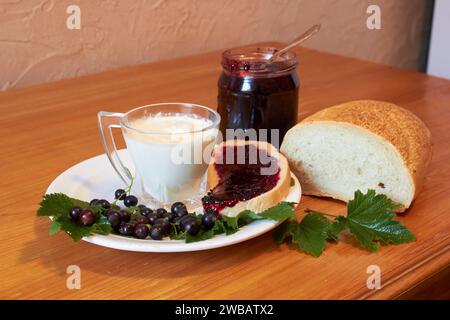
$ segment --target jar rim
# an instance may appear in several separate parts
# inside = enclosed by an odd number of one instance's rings
[[[295,69],[298,63],[296,55],[293,51],[289,51],[283,54],[270,64],[269,60],[278,49],[274,47],[262,46],[245,46],[243,47],[234,48],[226,50],[222,54],[222,61],[221,63],[224,70],[234,73],[241,73],[243,76],[248,75],[248,76],[278,73],[283,73]]]

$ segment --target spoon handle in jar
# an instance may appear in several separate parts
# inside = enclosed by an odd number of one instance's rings
[[[274,61],[280,56],[292,48],[309,39],[310,38],[320,30],[321,25],[319,24],[315,24],[310,28],[295,39],[289,44],[285,47],[273,54],[269,61],[272,62]]]

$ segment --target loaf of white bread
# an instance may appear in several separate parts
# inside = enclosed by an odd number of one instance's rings
[[[304,194],[330,197],[347,202],[352,199],[356,190],[366,191],[372,189],[387,196],[402,207],[398,211],[406,210],[421,189],[426,169],[431,159],[431,142],[429,130],[419,118],[407,110],[391,103],[369,100],[361,100],[344,103],[324,109],[306,118],[288,131],[281,146],[281,152],[287,157],[291,169],[300,181]]]

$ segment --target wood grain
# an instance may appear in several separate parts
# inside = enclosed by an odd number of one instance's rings
[[[0,201],[0,298],[88,299],[122,298],[153,299],[241,298],[310,299],[376,299],[408,297],[408,291],[442,279],[450,263],[450,147],[450,82],[418,73],[305,49],[297,49],[301,61],[298,70],[301,81],[299,119],[322,108],[354,99],[375,99],[389,101],[407,108],[421,118],[431,130],[433,143],[433,159],[426,178],[424,189],[409,211],[399,219],[417,235],[418,241],[410,244],[382,247],[378,253],[365,252],[349,239],[339,244],[329,244],[323,256],[315,259],[283,244],[280,248],[274,244],[269,234],[229,247],[200,252],[165,254],[152,254],[117,251],[85,243],[74,244],[64,235],[48,236],[49,220],[36,217],[37,205],[49,184],[57,175],[78,162],[102,153],[96,122],[96,113],[101,110],[122,112],[137,106],[156,102],[185,101],[216,107],[216,85],[220,70],[220,52],[215,52],[174,60],[125,68],[85,77],[0,93],[1,184]],[[328,212],[343,213],[346,206],[336,201],[305,196],[298,210],[299,216],[306,207]],[[382,273],[382,289],[373,291],[366,288],[366,268],[373,264],[380,266]],[[66,267],[74,264],[81,267],[81,290],[66,289]],[[449,283],[440,281],[437,285],[448,289]]]

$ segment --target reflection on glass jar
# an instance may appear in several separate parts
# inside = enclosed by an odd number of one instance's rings
[[[251,129],[268,129],[267,138],[260,134],[256,137],[261,140],[268,140],[278,147],[288,129],[297,123],[299,80],[296,73],[297,60],[294,52],[288,52],[269,65],[268,60],[276,49],[267,47],[245,47],[225,51],[222,56],[222,63],[223,71],[219,79],[218,110],[222,119],[220,128],[225,137],[226,129],[243,129],[245,133]],[[274,136],[271,140],[270,129],[279,129],[279,140]]]

